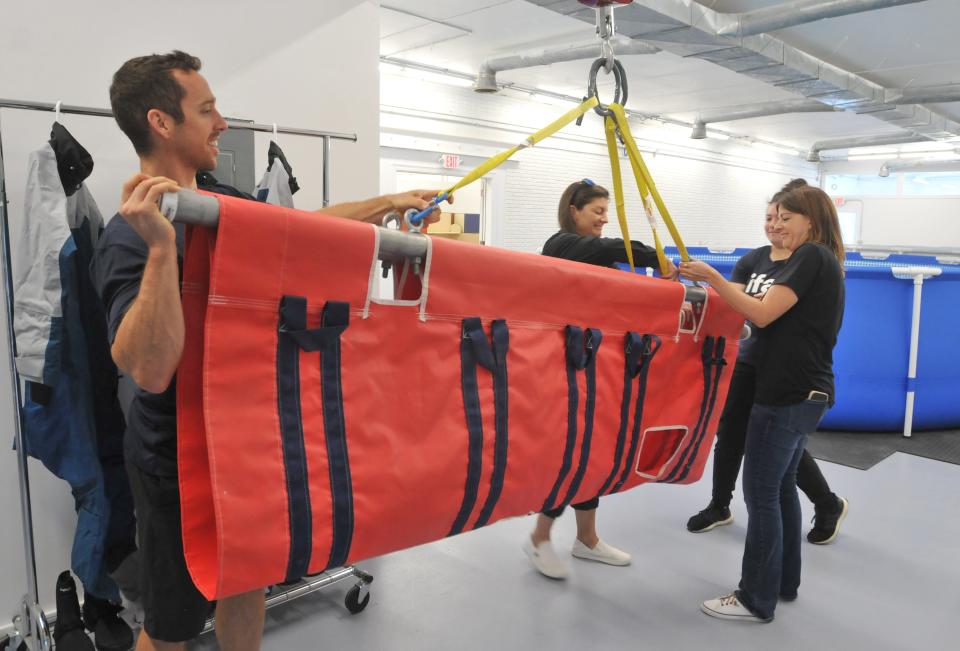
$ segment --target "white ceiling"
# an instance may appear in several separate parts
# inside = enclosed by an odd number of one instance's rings
[[[485,58],[519,51],[592,41],[595,37],[592,25],[521,0],[383,0],[381,4],[381,55],[475,75]],[[960,83],[960,0],[928,0],[918,3],[821,21],[771,33],[787,44],[886,87],[902,87]],[[654,55],[622,57],[630,87],[629,110],[692,121],[699,110],[799,97],[789,92],[701,60],[662,52]],[[816,140],[901,132],[898,127],[866,115],[847,113],[813,113],[750,119],[719,124],[719,128],[732,133],[778,142],[803,149]],[[589,61],[577,61],[497,73],[499,83],[513,83],[579,97],[584,94]],[[784,0],[696,0],[707,7],[722,12],[746,11],[778,4]],[[927,107],[955,120],[960,120],[960,102]],[[601,83],[600,92],[603,99],[605,86]]]

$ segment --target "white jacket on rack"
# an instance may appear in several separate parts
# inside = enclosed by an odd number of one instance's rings
[[[273,205],[294,208],[293,195],[300,188],[292,174],[292,170],[283,152],[275,142],[271,141],[268,154],[268,169],[259,183],[254,193],[257,200]]]
[[[76,247],[72,231],[84,228],[95,245],[103,226],[103,218],[86,186],[81,184],[69,196],[64,188],[58,168],[58,159],[52,145],[48,144],[30,154],[22,222],[13,231],[11,245],[15,305],[14,316],[17,350],[17,370],[25,380],[52,386],[56,385],[62,363],[64,335],[63,302],[64,275],[79,272],[72,260]]]

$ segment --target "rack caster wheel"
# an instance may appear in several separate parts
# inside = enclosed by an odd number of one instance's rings
[[[348,592],[345,598],[345,605],[348,611],[352,614],[356,614],[362,612],[367,606],[370,600],[370,595],[368,586],[365,582],[360,582],[352,587]]]

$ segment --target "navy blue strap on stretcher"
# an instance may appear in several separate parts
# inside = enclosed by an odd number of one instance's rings
[[[483,445],[483,433],[482,414],[477,381],[478,364],[493,374],[495,426],[494,457],[489,491],[473,528],[483,527],[488,522],[502,492],[508,456],[508,383],[506,357],[509,346],[509,332],[505,320],[495,320],[491,323],[492,345],[488,340],[479,317],[465,318],[462,323],[461,354],[461,383],[469,441],[467,475],[463,501],[448,535],[455,535],[463,531],[476,503],[481,478]]]
[[[300,350],[320,353],[321,378],[325,437],[330,466],[331,494],[333,505],[333,532],[329,566],[343,566],[349,553],[353,527],[353,501],[340,384],[340,336],[349,324],[349,304],[330,301],[323,308],[321,328],[307,329],[307,300],[298,296],[284,296],[281,301],[277,343],[277,394],[285,471],[289,498],[290,548],[286,581],[294,581],[307,574],[312,549],[312,515],[300,401]]]
[[[616,444],[614,464],[609,475],[599,491],[599,495],[604,495],[619,472],[620,476],[609,492],[613,493],[618,492],[629,477],[632,463],[637,450],[647,387],[647,379],[652,361],[661,346],[661,339],[655,335],[647,334],[641,336],[636,333],[631,332],[626,335],[624,344],[625,360],[624,388],[621,409],[621,421]],[[630,419],[630,405],[633,382],[638,384],[637,394],[633,414],[633,427],[631,433],[629,448],[625,457],[623,456]]]
[[[721,376],[726,363],[724,356],[726,339],[722,336],[717,338],[708,335],[705,339],[701,352],[704,386],[699,416],[694,430],[677,463],[662,482],[669,483],[675,483],[682,482],[688,475],[696,456],[696,451],[705,435],[715,406]],[[713,371],[713,377],[711,382],[711,367]]]

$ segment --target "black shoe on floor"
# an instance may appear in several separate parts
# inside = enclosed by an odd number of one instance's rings
[[[834,541],[839,533],[840,525],[848,513],[849,503],[845,498],[838,497],[837,507],[833,510],[815,509],[815,515],[813,520],[814,526],[807,535],[807,541],[813,544],[825,545]]]
[[[87,629],[93,632],[97,651],[128,651],[133,647],[134,641],[133,631],[130,627],[119,615],[122,610],[122,606],[116,605],[106,600],[102,600],[87,593],[83,606],[83,619]]]
[[[75,583],[70,571],[64,571],[59,575],[56,586],[56,599],[57,617],[54,628],[53,636],[57,651],[94,651],[94,645],[85,632]]]
[[[729,507],[716,505],[712,500],[707,507],[689,519],[687,525],[688,531],[695,533],[700,533],[709,531],[719,526],[727,525],[733,522],[733,517],[730,511]]]

